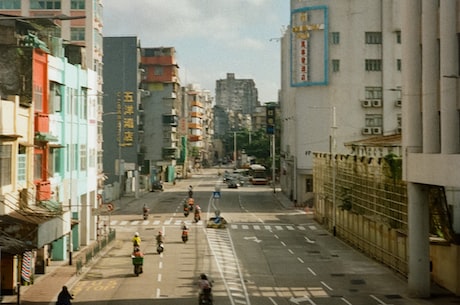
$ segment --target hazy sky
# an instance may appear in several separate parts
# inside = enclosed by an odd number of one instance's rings
[[[124,0],[104,0],[104,36],[136,36],[140,39],[141,47],[175,47],[178,62],[180,69],[181,85],[192,83],[200,84],[201,88],[211,90],[214,97],[216,80],[225,79],[227,73],[234,73],[237,79],[254,79],[258,92],[260,102],[277,101],[277,95],[280,85],[280,44],[279,39],[289,23],[289,0]]]

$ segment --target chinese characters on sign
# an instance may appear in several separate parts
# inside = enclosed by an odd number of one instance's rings
[[[117,92],[117,101],[118,123],[118,130],[117,134],[119,145],[124,147],[129,146],[133,146],[134,139],[135,117],[135,103],[134,96],[132,91],[127,91],[123,92]]]
[[[327,60],[328,56],[327,39],[327,7],[323,6],[309,7],[293,10],[291,14],[291,86],[300,86],[323,85],[327,84],[327,68],[328,64]]]

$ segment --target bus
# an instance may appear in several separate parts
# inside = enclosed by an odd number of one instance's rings
[[[249,172],[250,180],[253,185],[268,185],[267,169],[263,166],[259,164],[251,164],[249,168]]]

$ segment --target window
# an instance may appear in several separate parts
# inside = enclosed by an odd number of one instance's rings
[[[81,171],[85,171],[87,168],[87,154],[86,145],[84,144],[83,143],[80,147],[80,169]]]
[[[381,44],[382,42],[382,37],[381,32],[365,32],[365,43],[368,44]]]
[[[365,87],[365,99],[382,99],[382,87]]]
[[[335,61],[333,58],[332,63],[332,71],[335,72],[339,72],[340,70],[340,60],[335,59]]]
[[[382,122],[383,122],[381,114],[367,114],[365,118],[365,126],[368,127],[382,127]]]
[[[71,0],[71,9],[76,10],[84,10],[85,8],[85,0]]]
[[[21,0],[0,0],[0,9],[21,9]]]
[[[84,41],[85,39],[85,28],[83,27],[72,27],[71,30],[71,40],[74,41]]]
[[[331,43],[334,44],[339,44],[340,42],[340,33],[338,32],[332,32],[331,35]]]
[[[62,100],[61,88],[59,84],[52,82],[50,82],[49,101],[49,107],[50,113],[61,112],[62,104],[61,106]]]
[[[53,175],[60,172],[61,157],[60,156],[60,149],[54,148],[52,149],[50,149],[49,164],[49,168],[48,170],[51,175]]]
[[[365,71],[381,71],[381,60],[379,59],[366,59],[365,62]]]
[[[397,31],[395,32],[396,36],[396,42],[397,44],[401,44],[401,31]]]
[[[19,145],[19,149],[17,157],[17,179],[19,184],[25,185],[27,176],[26,173],[26,167],[27,169],[26,162],[27,158],[26,151],[26,147],[22,145]]]
[[[48,10],[60,10],[61,8],[61,0],[30,0],[30,7],[31,9]]]
[[[35,151],[34,158],[34,180],[41,180],[42,178],[42,167],[43,151],[41,150],[39,151]]]
[[[11,166],[12,156],[12,145],[0,145],[0,186],[4,186],[9,185],[12,183],[12,176],[11,178],[12,172]]]
[[[308,192],[313,192],[313,178],[311,177],[307,177],[305,180],[305,191]]]
[[[401,59],[396,59],[396,67],[397,71],[401,71],[402,66],[401,65]]]
[[[163,67],[161,66],[155,66],[154,69],[154,75],[157,76],[161,76],[163,73]]]

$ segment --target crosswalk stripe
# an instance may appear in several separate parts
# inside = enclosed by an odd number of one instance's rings
[[[255,225],[252,227],[256,230],[260,230],[260,226],[259,225]]]

